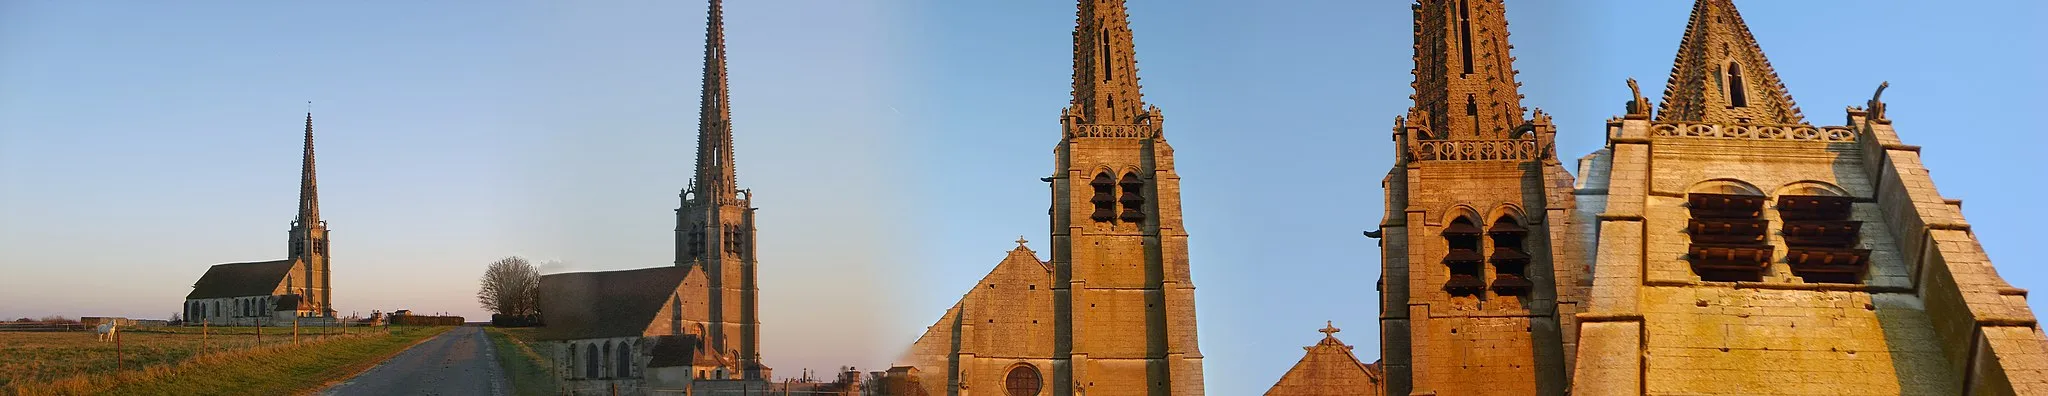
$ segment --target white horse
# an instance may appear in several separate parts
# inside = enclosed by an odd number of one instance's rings
[[[110,319],[110,321],[103,323],[97,327],[96,332],[98,341],[107,341],[117,336],[118,328]]]

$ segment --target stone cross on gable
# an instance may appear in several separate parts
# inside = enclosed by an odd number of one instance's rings
[[[1326,327],[1317,331],[1326,334],[1326,337],[1333,337],[1334,333],[1342,331],[1338,328],[1334,328],[1333,321],[1326,321]]]
[[[1027,241],[1024,236],[1020,235],[1019,239],[1015,241],[1021,246],[1019,247],[1024,246],[1028,243],[1028,239]]]

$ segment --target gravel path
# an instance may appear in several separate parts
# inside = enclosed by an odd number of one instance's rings
[[[476,326],[463,326],[448,331],[403,352],[359,375],[322,391],[320,395],[505,395],[511,392],[503,372],[497,363],[493,347],[483,330]]]

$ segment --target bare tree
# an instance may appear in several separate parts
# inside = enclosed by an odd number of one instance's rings
[[[478,298],[483,308],[498,314],[514,316],[524,316],[537,314],[538,308],[538,287],[541,276],[536,267],[524,258],[514,256],[498,260],[490,264],[482,278]]]

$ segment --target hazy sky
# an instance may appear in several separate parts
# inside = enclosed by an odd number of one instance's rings
[[[300,127],[306,100],[315,101],[323,214],[334,230],[336,303],[342,312],[401,309],[485,316],[474,301],[475,280],[486,263],[509,254],[566,262],[548,271],[640,268],[671,263],[675,208],[692,164],[703,27],[703,3],[646,1],[574,2],[517,1],[351,4],[88,2],[0,2],[0,317],[49,315],[168,316],[208,264],[281,258],[296,196]],[[787,375],[846,364],[882,369],[1024,236],[1044,252],[1046,184],[1070,77],[1073,2],[729,0],[726,8],[740,184],[755,191],[760,222],[766,362]],[[1277,2],[1132,0],[1131,7],[1147,101],[1163,107],[1180,169],[1210,393],[1255,395],[1295,362],[1328,319],[1368,362],[1377,356],[1374,285],[1379,253],[1360,232],[1377,226],[1383,204],[1379,182],[1392,164],[1389,127],[1409,105],[1412,21],[1407,1],[1295,0]],[[2045,169],[2027,162],[2048,137],[2006,119],[2039,113],[2048,76],[2033,72],[2048,56],[2038,43],[2048,7],[2028,0],[1957,7],[1942,2],[1825,0],[1765,2],[1740,1],[1745,17],[1811,123],[1840,124],[1842,107],[1862,104],[1881,80],[1893,82],[1885,97],[1903,140],[1919,146],[1945,196],[1964,199],[1976,232],[2007,280],[2021,288],[2048,288],[2048,273],[2021,257],[2027,201],[2045,188],[2009,178]],[[1661,92],[1691,1],[1510,1],[1524,103],[1557,116],[1561,155],[1570,162],[1600,146],[1603,120],[1621,112],[1630,76],[1652,97]]]

